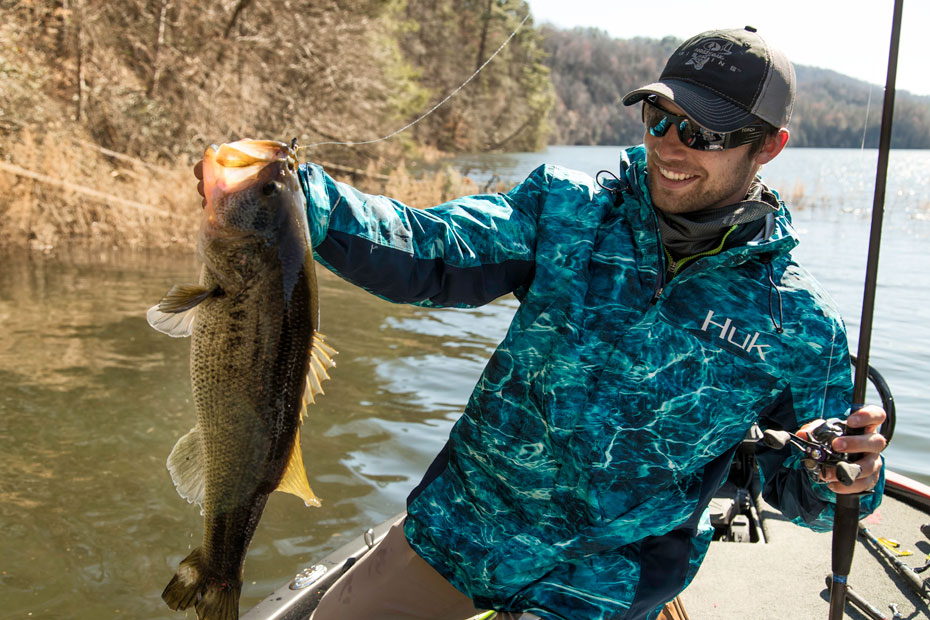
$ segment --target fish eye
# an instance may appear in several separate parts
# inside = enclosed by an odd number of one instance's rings
[[[261,189],[262,194],[266,196],[270,196],[276,193],[279,189],[279,183],[271,181],[262,186]]]

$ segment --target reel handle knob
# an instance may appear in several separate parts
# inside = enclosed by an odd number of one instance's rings
[[[767,447],[775,449],[782,449],[790,442],[791,434],[785,431],[767,430],[763,434],[763,441]]]
[[[857,465],[858,464],[842,461],[836,464],[837,479],[845,486],[851,486],[861,472],[861,466]]]

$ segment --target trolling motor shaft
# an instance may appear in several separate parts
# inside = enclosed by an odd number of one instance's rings
[[[794,433],[786,431],[766,430],[763,435],[763,440],[766,445],[774,449],[781,449],[790,444],[800,450],[804,456],[802,462],[808,470],[814,471],[828,465],[835,466],[838,480],[845,486],[851,486],[861,472],[861,467],[849,461],[849,455],[835,450],[831,447],[834,439],[848,434],[846,422],[838,418],[830,418],[815,422],[806,429],[809,439],[805,439]]]

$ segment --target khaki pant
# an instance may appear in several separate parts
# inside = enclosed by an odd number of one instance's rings
[[[467,620],[485,611],[475,607],[472,600],[457,590],[417,554],[406,541],[402,520],[394,524],[382,540],[347,572],[338,579],[322,598],[309,620]],[[539,620],[537,616],[530,614],[499,613],[494,620]],[[659,618],[687,620],[687,616],[668,615]]]
[[[383,539],[345,574],[338,579],[322,598],[310,620],[467,620],[485,611],[475,607],[472,600],[457,590],[444,578],[416,554],[406,541],[402,520],[393,525]],[[537,618],[530,615],[499,614],[495,619],[509,620]]]

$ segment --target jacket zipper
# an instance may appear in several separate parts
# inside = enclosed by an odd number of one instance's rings
[[[656,304],[664,291],[665,285],[676,275],[678,271],[684,264],[702,257],[711,256],[721,252],[726,241],[730,234],[737,229],[737,224],[728,229],[717,246],[707,251],[690,256],[682,258],[676,261],[661,242],[661,236],[657,231],[657,236],[659,239],[659,244],[664,254],[664,260],[666,268],[661,281],[652,299],[652,305]]]

